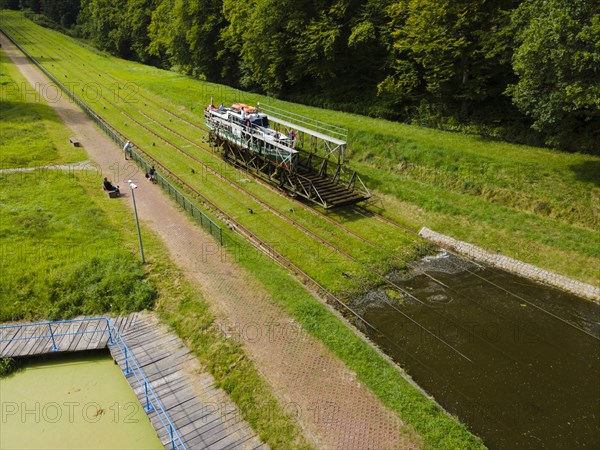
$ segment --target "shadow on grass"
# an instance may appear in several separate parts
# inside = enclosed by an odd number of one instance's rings
[[[587,160],[587,161],[577,164],[569,166],[569,169],[573,171],[579,181],[588,182],[592,182],[596,187],[600,186],[600,160]]]
[[[51,120],[55,122],[62,123],[59,117],[54,113],[54,109],[47,105],[40,102],[39,95],[33,93],[28,97],[24,94],[16,101],[2,99],[0,102],[0,117],[4,127],[10,124],[15,124],[22,125],[32,120],[39,119],[39,116],[43,116],[44,120]],[[22,94],[14,94],[19,96]],[[33,99],[35,101],[29,101]]]

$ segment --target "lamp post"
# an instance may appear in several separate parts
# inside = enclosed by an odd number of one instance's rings
[[[144,254],[141,234],[136,204],[134,190],[137,189],[137,185],[132,182],[132,180],[128,180],[128,182],[131,188],[135,217],[138,236],[140,248],[141,258],[143,264],[145,263],[145,259]]]

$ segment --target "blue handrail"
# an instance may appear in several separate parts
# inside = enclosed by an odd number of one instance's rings
[[[133,375],[139,388],[144,390],[145,396],[144,410],[148,413],[155,411],[157,416],[170,439],[172,449],[178,449],[187,450],[187,448],[156,394],[129,348],[126,344],[118,330],[110,319],[105,317],[89,318],[11,325],[0,326],[0,343],[21,340],[46,339],[52,342],[52,351],[58,351],[57,338],[65,336],[70,336],[99,333],[108,333],[108,345],[116,347],[124,358],[125,364],[125,376]],[[56,329],[56,325],[97,321],[98,325],[96,329],[83,331],[65,332]],[[41,334],[36,335],[34,330],[33,336],[17,337],[19,329],[36,327],[42,329]],[[12,334],[12,338],[5,338],[12,329],[18,331]],[[106,326],[102,326],[104,321]]]

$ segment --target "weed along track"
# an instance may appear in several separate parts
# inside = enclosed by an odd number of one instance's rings
[[[198,164],[205,171],[216,176],[220,180],[244,194],[244,198],[249,197],[258,205],[270,211],[307,235],[312,237],[320,243],[351,260],[354,259],[343,250],[328,242],[301,224],[286,216],[255,195],[204,162],[196,156],[184,149],[132,116],[131,113],[135,113],[157,125],[165,132],[170,133],[185,140],[199,149],[203,149],[213,159],[219,160],[209,148],[200,145],[168,126],[164,122],[149,115],[138,108],[122,108],[114,101],[102,95],[103,104],[101,105],[106,112],[107,104],[127,118],[129,124],[134,124],[145,133],[155,137],[171,148]],[[322,286],[313,278],[297,266],[294,262],[277,251],[274,247],[247,228],[234,217],[161,162],[156,155],[148,149],[138,146],[138,150],[155,162],[157,166],[191,192],[230,225],[234,229],[256,247],[268,255],[277,262],[298,275],[302,281],[311,287],[330,303],[335,303],[368,326],[372,326],[358,315],[336,296]],[[52,56],[45,56],[50,60],[52,69],[63,68],[58,74],[75,73]],[[81,78],[76,78],[84,84],[90,80],[103,87],[108,91],[112,92],[111,88],[88,74],[86,79],[84,70]],[[204,130],[178,115],[161,107],[160,109],[173,117],[206,133]],[[24,37],[24,32],[15,31],[16,35],[23,36],[24,41],[30,44],[35,40]],[[53,48],[39,44],[39,39],[37,46],[51,52]],[[295,205],[301,206],[306,212],[311,209],[298,202],[294,201]],[[142,96],[146,100],[158,106],[157,102]],[[246,207],[249,203],[238,201],[239,205]],[[289,240],[293,239],[289,234],[285,234],[285,238]],[[86,67],[94,67],[91,63],[87,62]],[[116,83],[120,82],[115,78],[109,75]]]
[[[243,198],[238,200],[238,205],[242,208],[248,207],[248,202],[241,199],[251,198],[254,202],[251,206],[256,206],[268,211],[315,241],[347,259],[357,264],[371,274],[378,276],[383,282],[387,282],[378,271],[357,259],[339,246],[328,241],[306,226],[286,215],[234,181],[209,165],[190,152],[185,150],[154,129],[133,117],[130,113],[134,112],[149,120],[165,132],[183,139],[196,148],[204,151],[214,159],[219,160],[210,149],[195,142],[167,125],[163,122],[136,108],[123,109],[113,101],[103,96],[103,100],[115,110],[120,111],[127,119],[127,123],[133,124],[142,129],[145,134],[154,136],[163,143],[198,164],[204,172],[214,175],[219,179],[243,194]],[[205,196],[200,194],[194,187],[166,167],[154,153],[144,150],[145,154],[156,160],[160,167],[197,195],[222,217],[226,218],[229,224],[244,234],[248,237],[250,230],[244,227],[224,210],[216,205]],[[326,218],[336,228],[344,232],[350,231],[321,213],[314,211],[322,218]],[[354,232],[352,234],[373,249],[382,249]],[[279,228],[286,241],[303,245],[283,230]],[[311,208],[298,201],[292,201],[296,208],[300,208],[304,211],[311,211]],[[274,248],[263,241],[259,246],[269,249],[269,254],[273,253]],[[170,111],[171,116],[188,124],[192,123]],[[256,242],[258,238],[253,232],[251,239]],[[110,92],[109,87],[100,82],[99,84]],[[339,268],[340,273],[347,273],[344,268]],[[296,265],[294,271],[300,274],[300,270]],[[54,60],[65,71],[69,70]],[[291,260],[284,264],[290,268]],[[313,245],[313,252],[318,253]],[[309,277],[305,272],[302,277]],[[145,96],[145,100],[152,101]],[[88,61],[87,66],[92,66]],[[113,76],[114,81],[119,82]],[[272,220],[269,225],[273,226]],[[243,173],[238,171],[238,175]]]
[[[306,226],[288,216],[206,163],[190,152],[185,150],[159,132],[138,120],[130,114],[135,113],[150,121],[164,131],[182,139],[209,155],[213,161],[218,158],[210,149],[195,142],[183,134],[166,125],[162,120],[155,118],[138,108],[123,108],[110,99],[102,96],[103,101],[126,118],[128,124],[137,126],[147,135],[152,135],[168,146],[201,166],[204,171],[213,175],[242,194],[244,200],[238,199],[238,206],[245,208],[249,205],[245,198],[251,198],[258,207],[268,211],[309,238],[352,263],[369,276],[374,283],[380,283],[399,290],[419,301],[421,301],[395,283],[384,277],[382,273],[371,265],[361,261],[340,246],[330,242]],[[239,233],[245,237],[256,247],[265,252],[280,264],[296,273],[301,279],[328,300],[336,304],[375,331],[382,334],[341,300],[290,259],[241,223],[236,218],[199,191],[192,185],[162,163],[160,157],[144,148],[143,153],[155,161],[160,168],[174,178],[199,198]],[[356,248],[356,241],[362,242],[373,251],[385,250],[381,246],[373,243],[368,239],[351,230],[324,214],[309,207],[298,201],[285,198],[286,202],[305,212],[325,220],[341,233],[354,238],[350,248]],[[349,285],[356,278],[347,274],[357,271],[336,264],[335,271],[343,276]],[[304,245],[280,227],[277,227],[286,242]],[[162,107],[161,111],[166,111],[172,117],[189,125],[194,125],[186,119]],[[80,79],[83,84],[92,79],[111,93],[110,87],[90,76]],[[407,262],[388,252],[386,257],[404,266]],[[74,73],[53,58],[54,64],[62,69],[63,74]],[[331,265],[331,252],[326,260],[316,261]],[[320,230],[335,238],[332,230],[324,230],[321,225]],[[156,102],[139,94],[147,101],[159,106]],[[271,230],[274,225],[270,219],[266,224]],[[319,254],[318,248],[311,243],[313,252]],[[273,192],[272,188],[265,186],[261,183],[268,191]],[[95,67],[88,61],[86,67]],[[117,79],[111,76],[112,80],[119,83]],[[52,51],[47,46],[44,51]],[[195,126],[199,131],[200,127]]]
[[[159,173],[172,179],[253,246],[293,273],[312,291],[352,320],[371,339],[408,370],[427,391],[433,393],[449,411],[475,425],[497,447],[517,442],[527,446],[538,441],[546,432],[536,427],[545,419],[543,413],[536,416],[534,425],[499,415],[492,417],[465,411],[463,406],[489,398],[498,403],[496,409],[507,411],[506,399],[516,402],[528,395],[527,391],[512,390],[520,378],[537,377],[526,370],[504,375],[513,385],[496,393],[492,384],[476,392],[497,368],[494,361],[501,361],[503,367],[521,367],[530,349],[521,341],[524,334],[556,350],[565,359],[578,353],[568,346],[585,334],[583,347],[591,349],[597,340],[598,327],[581,319],[583,325],[572,326],[569,309],[554,308],[535,298],[535,288],[525,280],[514,280],[450,255],[418,260],[425,253],[431,252],[414,230],[393,221],[371,206],[357,206],[328,210],[308,206],[238,168],[224,162],[215,150],[206,144],[207,131],[199,124],[202,119],[189,110],[182,110],[159,95],[129,81],[136,73],[123,63],[116,63],[123,71],[101,69],[108,61],[100,56],[81,57],[81,48],[67,41],[58,48],[34,27],[16,27],[8,20],[2,27],[33,56],[40,55],[44,65],[58,79],[70,82],[89,100],[88,105],[122,135],[130,139],[145,158],[154,162]],[[540,391],[537,397],[527,397],[526,406],[519,414],[528,415],[554,407],[554,402],[569,401],[562,396]],[[506,332],[508,326],[521,340],[509,343],[488,332],[471,328],[473,322]],[[545,354],[534,361],[552,373],[552,358]],[[565,345],[551,331],[552,327],[569,336]],[[227,231],[225,246],[237,245],[239,240]],[[594,360],[587,367],[596,370],[598,361]],[[535,430],[523,437],[527,426]],[[531,288],[531,297],[520,292]],[[583,434],[591,435],[590,430],[578,429]],[[556,295],[545,291],[540,297]],[[593,405],[585,413],[593,414]],[[448,266],[461,266],[455,271]]]
[[[142,129],[143,134],[154,136],[168,146],[201,166],[204,171],[213,175],[243,194],[237,205],[244,209],[248,204],[245,198],[251,198],[256,205],[270,212],[317,243],[326,247],[356,265],[370,277],[372,283],[384,285],[401,292],[418,302],[425,304],[423,300],[413,295],[398,284],[386,278],[381,271],[353,256],[347,251],[325,239],[304,225],[291,218],[220,172],[212,168],[195,155],[179,146],[164,135],[169,134],[182,139],[196,148],[205,151],[213,160],[218,158],[210,149],[195,142],[166,124],[163,120],[155,118],[138,108],[122,108],[113,101],[103,97],[104,101],[126,118],[129,125],[133,124]],[[265,251],[279,263],[296,273],[306,283],[312,284],[313,288],[329,299],[363,323],[367,324],[372,329],[383,335],[380,331],[366,321],[336,296],[329,292],[312,277],[295,263],[242,224],[190,184],[177,175],[160,162],[160,156],[146,150],[145,154],[156,160],[159,166],[192,192],[221,217],[226,219],[228,223],[257,247]],[[309,212],[332,225],[336,230],[354,238],[351,248],[355,248],[356,240],[365,244],[372,250],[383,253],[389,261],[393,261],[397,267],[414,266],[405,260],[332,219],[325,214],[311,208],[296,200],[286,199],[293,202],[296,208]],[[373,212],[363,209],[357,213],[373,218],[394,228],[412,232]],[[140,94],[139,95],[146,101],[154,104],[174,118],[200,131],[200,128],[184,118],[162,107],[156,102]],[[160,129],[164,131],[162,134],[133,117],[133,112],[149,120]],[[287,242],[303,245],[279,226],[277,229]],[[337,272],[345,275],[348,285],[354,277],[349,275],[352,271],[336,265]],[[463,357],[469,358],[441,339],[441,344]],[[414,321],[423,331],[435,337],[433,333]],[[413,320],[396,307],[396,311],[411,320]],[[110,92],[110,87],[100,82],[99,84]],[[54,60],[66,72],[68,68]],[[117,79],[109,75],[114,82],[119,83]],[[327,234],[333,237],[333,233],[330,229]],[[95,68],[88,61],[87,66]],[[432,280],[437,281],[433,276],[428,275]],[[273,223],[269,220],[271,228]],[[331,260],[326,261],[331,265]]]
[[[64,48],[58,49],[42,44],[45,41],[38,36],[29,37],[26,32],[13,29],[9,31],[21,37],[25,43],[45,51],[44,59],[51,60],[51,72],[61,68],[56,74],[75,81],[80,81],[82,85],[94,84],[104,88],[100,97],[105,104],[96,101],[95,105],[101,106],[108,116],[107,106],[127,119],[125,125],[133,136],[146,136],[139,141],[147,141],[150,135],[161,141],[170,149],[199,165],[205,173],[210,173],[242,195],[233,197],[234,201],[231,208],[243,210],[250,205],[255,207],[256,211],[268,211],[295,230],[314,241],[302,241],[298,233],[290,235],[290,229],[273,223],[273,217],[266,219],[259,215],[262,227],[271,229],[275,227],[280,232],[286,243],[300,246],[302,250],[311,250],[318,254],[316,244],[325,246],[344,258],[345,262],[355,263],[353,269],[367,274],[371,281],[401,290],[416,300],[421,301],[395,283],[385,278],[381,272],[373,268],[373,264],[363,262],[351,254],[352,250],[356,250],[356,240],[365,245],[363,249],[368,248],[373,253],[385,254],[384,265],[388,265],[391,260],[397,266],[411,265],[406,258],[399,258],[393,251],[373,242],[367,238],[332,219],[327,215],[296,200],[285,198],[285,206],[277,208],[242,186],[224,173],[226,169],[221,168],[214,169],[197,154],[193,154],[174,142],[178,138],[184,140],[196,148],[202,150],[202,154],[212,162],[220,160],[211,149],[196,142],[167,124],[173,118],[195,129],[205,135],[207,131],[183,117],[169,110],[137,89],[134,96],[144,99],[144,107],[149,102],[158,108],[152,110],[154,117],[136,106],[141,102],[126,102],[126,107],[120,107],[115,100],[122,98],[117,89],[126,84],[110,74],[105,73],[91,62],[82,60],[78,54]],[[161,170],[168,174],[192,192],[236,230],[283,265],[290,268],[304,279],[315,281],[322,292],[323,288],[311,277],[289,258],[277,251],[276,246],[269,244],[256,233],[245,226],[234,213],[213,201],[209,195],[201,193],[194,181],[182,175],[185,169],[179,174],[164,161],[167,152],[163,146],[159,151],[153,150],[154,140],[151,145],[140,144],[139,148],[157,164]],[[366,228],[376,228],[375,221],[387,225],[385,242],[392,242],[398,237],[392,232],[399,230],[405,233],[416,235],[414,231],[401,226],[383,216],[361,207],[355,207],[357,213],[370,221]],[[327,229],[321,224],[309,223],[312,227],[331,238],[339,241],[343,239],[347,241],[336,245],[301,223],[287,215],[283,210],[290,211],[292,205],[306,214],[310,214],[330,224],[335,230]],[[73,61],[68,67],[61,63],[59,57],[51,56],[53,52],[60,52],[60,55],[69,55],[69,61],[80,59],[82,69]],[[277,194],[279,198],[283,198],[281,194],[259,180],[264,189],[261,195]],[[210,188],[227,196],[231,194],[230,190],[225,192],[223,186],[210,183]],[[347,274],[353,272],[352,268],[335,265],[335,273]],[[179,167],[188,168],[190,163],[186,160],[170,158]],[[162,133],[141,122],[145,118],[160,129]],[[100,81],[105,75],[115,83],[109,86]],[[117,128],[119,120],[114,116],[106,118]],[[169,116],[156,117],[158,109]],[[315,262],[331,265],[331,260],[321,260]],[[346,276],[345,283],[350,283],[355,277]],[[113,100],[106,96],[104,92],[111,92]],[[244,173],[238,170],[235,175],[239,176]],[[132,114],[139,115],[141,119],[136,119]],[[348,242],[348,237],[353,237],[352,242]],[[362,277],[358,276],[359,283],[363,281]],[[94,72],[89,72],[87,68],[92,68]],[[75,79],[72,74],[80,74]],[[251,199],[254,203],[249,203],[246,199]],[[173,137],[164,137],[169,133]],[[379,226],[380,234],[384,230]]]

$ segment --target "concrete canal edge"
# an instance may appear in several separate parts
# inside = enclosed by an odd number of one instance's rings
[[[527,263],[502,255],[489,252],[486,250],[473,244],[455,239],[451,237],[438,233],[424,226],[418,234],[425,239],[434,243],[439,246],[470,258],[477,262],[483,263],[493,267],[499,268],[518,275],[553,286],[570,293],[593,301],[600,302],[600,288],[542,269],[531,264]]]

